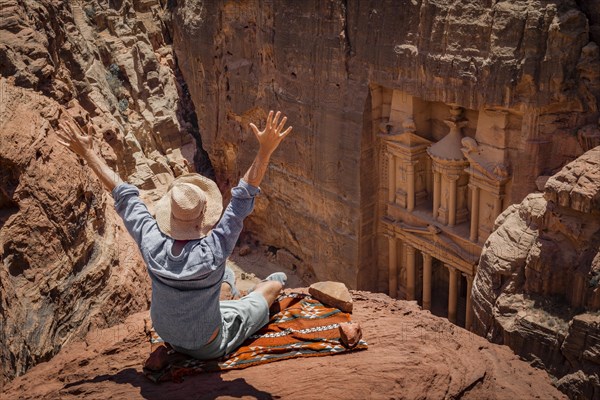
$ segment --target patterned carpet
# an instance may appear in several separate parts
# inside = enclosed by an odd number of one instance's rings
[[[156,371],[144,367],[144,374],[154,382],[169,381],[180,381],[185,376],[204,372],[246,368],[252,366],[287,359],[300,357],[334,355],[346,352],[367,349],[367,344],[363,339],[353,349],[345,348],[340,339],[339,324],[351,321],[351,315],[334,308],[326,307],[308,294],[291,293],[280,297],[271,308],[271,317],[268,324],[252,336],[236,351],[218,360],[202,361],[174,352],[152,330],[150,339],[153,347],[151,358],[161,359],[160,365],[165,365]]]

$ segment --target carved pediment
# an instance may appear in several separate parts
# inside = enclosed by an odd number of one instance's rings
[[[403,145],[409,147],[428,146],[432,142],[420,136],[413,132],[405,131],[404,133],[395,136],[393,140],[395,142]]]
[[[463,146],[461,150],[465,157],[468,161],[473,172],[477,172],[484,177],[490,180],[501,184],[507,181],[510,176],[508,166],[501,162],[491,160],[486,154],[485,149],[481,148],[475,139],[466,137],[461,140]]]
[[[406,119],[403,123],[401,128],[393,125],[388,122],[385,127],[387,133],[379,136],[395,146],[410,150],[420,149],[424,149],[432,143],[432,142],[425,138],[416,134],[413,119]]]

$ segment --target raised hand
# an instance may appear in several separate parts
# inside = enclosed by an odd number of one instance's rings
[[[268,115],[265,129],[261,132],[254,123],[250,123],[250,126],[258,140],[260,145],[260,151],[267,155],[271,155],[281,142],[292,130],[291,126],[284,130],[285,124],[287,120],[287,117],[283,117],[280,122],[279,120],[282,114],[279,110],[274,116],[274,111],[270,111]]]
[[[57,141],[82,157],[107,189],[111,191],[117,186],[123,183],[119,175],[110,168],[103,159],[94,152],[94,142],[93,138],[94,130],[89,124],[86,128],[87,134],[81,129],[74,119],[67,114],[64,109],[59,124],[59,129],[56,134],[61,139]]]
[[[279,120],[282,114],[278,111],[274,116],[274,111],[269,111],[265,129],[261,131],[252,122],[250,125],[260,145],[258,153],[251,166],[245,174],[243,178],[246,182],[254,186],[258,187],[262,180],[268,167],[271,154],[278,146],[281,142],[292,130],[291,126],[284,130],[287,117],[283,117],[281,121]]]
[[[92,154],[94,153],[93,144],[94,144],[93,137],[93,129],[89,124],[86,129],[87,135],[72,118],[66,116],[65,111],[63,111],[63,115],[59,123],[60,130],[56,132],[60,139],[58,142],[70,149],[79,155],[86,159]]]

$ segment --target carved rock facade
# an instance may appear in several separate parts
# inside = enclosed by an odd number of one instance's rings
[[[456,297],[457,318],[464,319],[469,281],[474,275],[482,245],[501,211],[535,189],[537,176],[546,176],[583,153],[576,132],[580,127],[598,122],[600,51],[589,35],[590,20],[595,20],[594,7],[581,7],[574,1],[499,1],[465,2],[458,0],[366,3],[341,1],[268,3],[202,2],[181,0],[173,8],[172,30],[175,50],[197,112],[205,146],[221,186],[233,186],[251,162],[257,145],[247,123],[264,119],[269,109],[282,108],[295,129],[274,155],[256,210],[246,225],[264,243],[286,250],[295,257],[290,262],[310,279],[341,281],[351,287],[382,291],[427,303],[426,269],[429,262],[417,253],[433,257],[431,284],[453,295],[439,294],[443,316],[450,299]]]

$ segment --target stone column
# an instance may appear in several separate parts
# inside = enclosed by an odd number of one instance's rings
[[[457,304],[458,294],[458,272],[456,268],[450,265],[446,265],[449,271],[449,284],[448,307],[448,320],[453,323],[456,323]]]
[[[472,299],[471,293],[473,281],[473,276],[471,275],[465,275],[467,282],[467,291],[466,306],[465,325],[465,329],[469,330],[470,331],[471,330],[472,320],[472,304],[471,297]]]
[[[451,175],[447,177],[450,179],[450,188],[448,210],[448,226],[453,227],[456,221],[456,208],[457,186],[457,182],[458,176]]]
[[[389,285],[389,296],[393,298],[397,298],[397,291],[398,283],[397,278],[398,274],[397,267],[397,240],[392,233],[389,237]]]
[[[407,165],[407,209],[409,211],[413,211],[415,204],[415,181],[414,170],[414,166],[412,163]]]
[[[407,300],[415,300],[415,278],[416,274],[415,255],[415,248],[407,243],[406,245],[407,261],[406,265],[407,275],[407,282],[406,286],[407,290],[407,294],[406,296]]]
[[[427,157],[426,156],[425,172],[426,188],[427,192],[433,193],[432,192],[432,171],[431,166],[432,168],[432,162],[431,158]]]
[[[433,208],[432,212],[434,221],[435,220],[437,220],[439,207],[440,207],[441,187],[441,175],[439,172],[435,171],[433,173],[434,180],[433,197]]]
[[[471,191],[471,202],[470,239],[471,241],[476,242],[478,241],[479,213],[479,187],[474,185],[470,185]]]
[[[422,252],[423,260],[423,309],[431,310],[431,289],[432,267],[432,256],[428,254]]]
[[[388,185],[389,189],[388,196],[388,203],[395,203],[396,187],[396,159],[395,155],[388,151]]]

